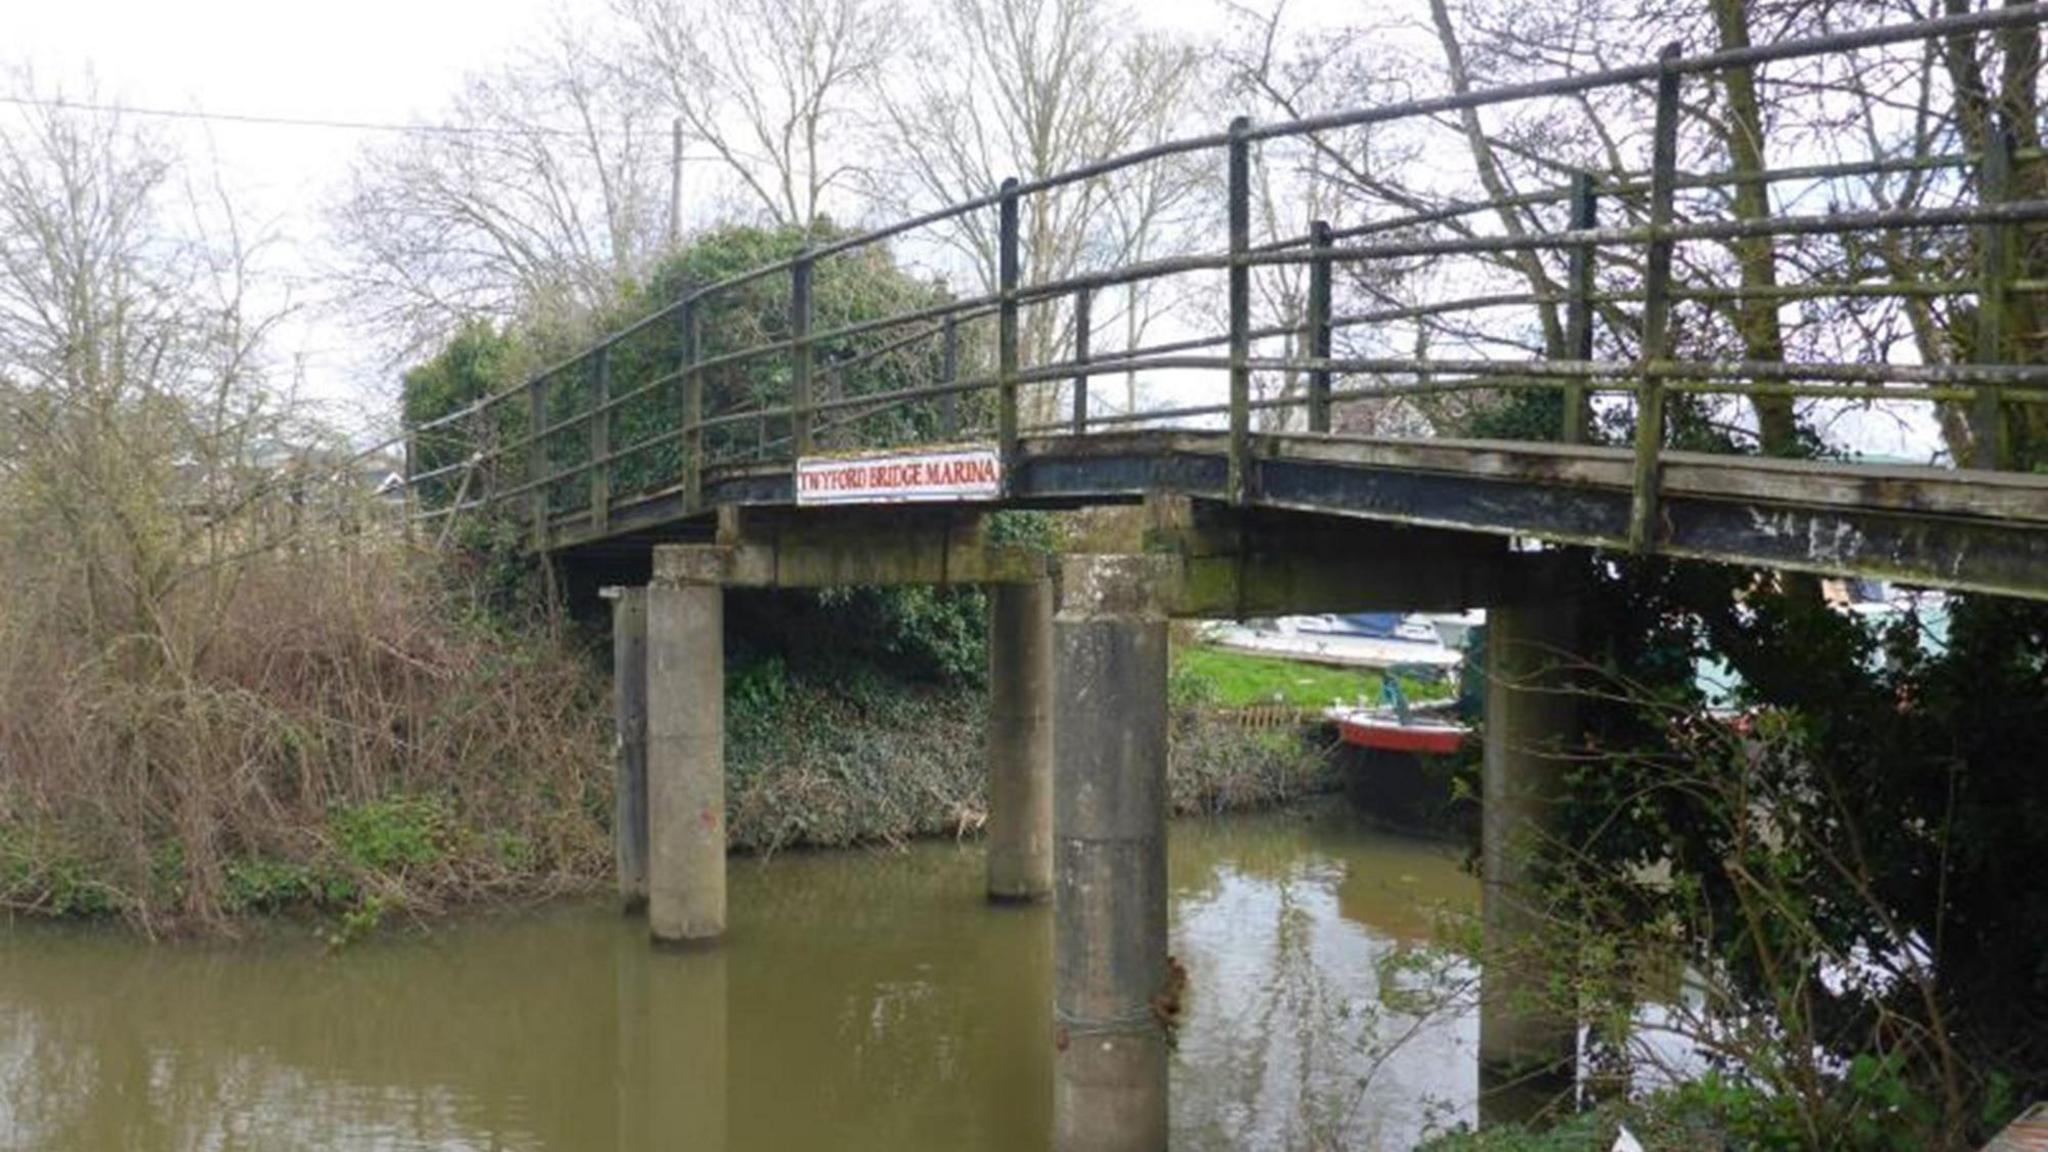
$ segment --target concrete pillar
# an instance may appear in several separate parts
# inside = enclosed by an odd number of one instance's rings
[[[990,703],[986,753],[989,798],[987,862],[989,897],[997,901],[1037,901],[1052,895],[1052,629],[1054,598],[1050,581],[992,586],[990,592],[989,669]]]
[[[698,580],[675,574],[689,567],[687,560],[647,588],[647,759],[650,845],[649,864],[649,918],[651,933],[656,942],[683,943],[710,941],[722,935],[726,920],[726,849],[723,687],[723,588],[713,579]]]
[[[1534,891],[1533,864],[1554,831],[1553,799],[1577,734],[1577,698],[1565,691],[1576,640],[1576,611],[1569,599],[1489,609],[1485,643],[1486,671],[1482,798],[1482,890],[1483,958],[1480,1027],[1481,1082],[1516,1082],[1560,1088],[1570,1085],[1575,1069],[1577,1027],[1569,1006],[1558,1004],[1549,966],[1561,960],[1535,944],[1542,919],[1541,894]]]
[[[1151,1152],[1168,1146],[1167,1048],[1153,1000],[1167,990],[1166,776],[1168,625],[1157,598],[1170,571],[1163,556],[1068,556],[1054,632],[1055,1055],[1054,1078],[1054,1147],[1061,1152]]]
[[[647,613],[645,588],[631,587],[607,590],[613,603],[613,683],[615,714],[615,795],[614,818],[615,858],[619,896],[623,907],[631,911],[646,904],[648,843],[646,755],[647,723]]]

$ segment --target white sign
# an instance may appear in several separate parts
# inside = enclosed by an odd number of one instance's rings
[[[998,499],[1001,493],[1001,460],[993,446],[976,446],[921,453],[850,457],[804,457],[797,461],[796,500],[799,506],[876,503],[977,501]]]

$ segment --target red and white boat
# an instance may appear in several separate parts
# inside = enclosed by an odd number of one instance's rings
[[[1335,705],[1325,710],[1325,716],[1334,723],[1343,742],[1371,749],[1445,756],[1455,752],[1471,730],[1469,726],[1445,717],[1430,715],[1420,709],[1368,708]]]

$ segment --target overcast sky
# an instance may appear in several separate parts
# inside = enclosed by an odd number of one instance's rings
[[[307,4],[260,0],[0,0],[0,62],[30,65],[44,94],[60,88],[68,98],[83,98],[88,79],[102,101],[137,107],[294,118],[403,124],[434,119],[466,75],[501,59],[548,16],[549,0],[351,0],[347,3]],[[347,330],[319,313],[320,203],[333,195],[360,145],[383,134],[333,128],[150,120],[198,163],[217,156],[222,178],[245,218],[274,232],[279,246],[269,254],[271,267],[290,276],[295,301],[310,306],[283,333],[277,350],[286,363],[303,354],[309,393],[326,403],[344,404],[364,418],[384,418],[394,383]]]

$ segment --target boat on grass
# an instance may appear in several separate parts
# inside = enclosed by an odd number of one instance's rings
[[[1374,750],[1439,755],[1454,754],[1472,729],[1457,718],[1455,701],[1451,700],[1411,706],[1401,683],[1401,674],[1414,669],[1392,668],[1382,681],[1379,705],[1366,707],[1362,698],[1357,706],[1347,706],[1340,701],[1325,710],[1324,716],[1335,725],[1343,742]]]
[[[1453,754],[1471,731],[1470,727],[1454,719],[1422,715],[1414,712],[1404,717],[1389,709],[1375,708],[1352,708],[1339,705],[1326,710],[1324,715],[1334,723],[1343,742],[1374,750],[1439,755]]]

